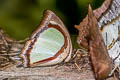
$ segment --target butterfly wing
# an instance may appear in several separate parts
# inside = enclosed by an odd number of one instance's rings
[[[107,47],[108,52],[110,56],[113,60],[116,66],[119,66],[120,62],[120,43],[119,38],[120,24],[120,0],[113,0],[110,7],[108,9],[105,14],[102,15],[98,23],[100,28],[102,32],[102,35],[104,39],[104,41]]]
[[[77,43],[81,46],[87,49],[88,49],[88,39],[87,41],[89,32],[88,29],[89,29],[88,22],[88,14],[79,25],[75,25],[75,27],[79,32],[77,39]],[[96,9],[93,11],[94,15],[98,21],[99,21],[102,15],[105,14],[108,9],[111,5],[113,0],[105,0],[103,4],[97,9]]]
[[[65,26],[62,22],[52,11],[48,10],[46,11],[45,12],[43,18],[38,28],[35,30],[30,38],[30,40],[26,42],[25,46],[22,52],[22,56],[24,60],[23,62],[25,67],[30,67],[41,66],[45,66],[57,64],[63,61],[68,62],[71,57],[72,49],[72,45],[71,41],[70,36]]]
[[[89,48],[91,60],[93,65],[96,76],[98,80],[102,80],[107,77],[108,77],[108,76],[112,70],[113,66],[112,59],[109,57],[106,46],[105,45],[101,32],[98,26],[98,23],[94,15],[93,14],[91,7],[89,6],[88,16],[89,26]]]

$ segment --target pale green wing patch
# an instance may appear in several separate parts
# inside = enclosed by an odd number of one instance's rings
[[[38,38],[37,37],[37,41],[36,41],[30,54],[30,63],[32,63],[40,61],[46,59],[50,57],[53,57],[61,48],[64,44],[65,41],[64,38],[63,34],[61,32],[54,28],[48,28],[48,29],[41,33],[40,34]]]
[[[113,39],[116,40],[117,40],[118,36],[118,27],[112,24],[108,25],[105,27],[103,32],[102,33],[104,40],[104,41],[107,46],[107,47],[112,43]]]

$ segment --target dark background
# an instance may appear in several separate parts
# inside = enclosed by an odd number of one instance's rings
[[[49,9],[53,11],[58,16],[59,16],[67,27],[73,39],[75,38],[76,40],[77,32],[78,32],[74,27],[75,24],[79,24],[82,20],[87,14],[88,8],[88,4],[91,4],[93,9],[97,8],[98,7],[102,4],[104,0],[0,0],[0,27],[9,34],[9,36],[14,38],[18,40],[25,39],[25,38],[30,36],[32,31],[37,27],[40,22],[41,18],[43,14],[44,10]]]

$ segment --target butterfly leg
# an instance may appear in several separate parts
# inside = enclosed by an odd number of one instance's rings
[[[79,66],[79,60],[83,58],[82,57],[86,56],[86,55],[88,52],[82,49],[77,49],[77,50],[73,56],[74,60],[74,64],[77,68],[79,72],[80,71],[82,70],[82,67]]]
[[[19,43],[23,43],[27,41],[28,40],[30,39],[28,38],[26,38],[23,40],[16,41]]]
[[[52,67],[52,69],[56,69],[61,65],[56,65]]]
[[[113,72],[114,80],[118,80],[116,74],[115,76],[115,72],[114,74]]]
[[[79,66],[76,62],[74,63],[78,70],[79,71],[83,70],[82,69],[82,67],[79,67]]]

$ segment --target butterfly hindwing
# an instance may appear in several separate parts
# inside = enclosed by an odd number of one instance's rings
[[[65,26],[62,22],[52,11],[48,10],[46,11],[45,12],[43,18],[38,28],[35,30],[30,38],[31,39],[27,41],[25,46],[22,52],[22,56],[24,60],[23,63],[25,67],[29,67],[42,66],[52,65],[57,64],[63,61],[69,61],[69,60],[71,57],[72,48],[72,44],[71,41],[70,36]]]

